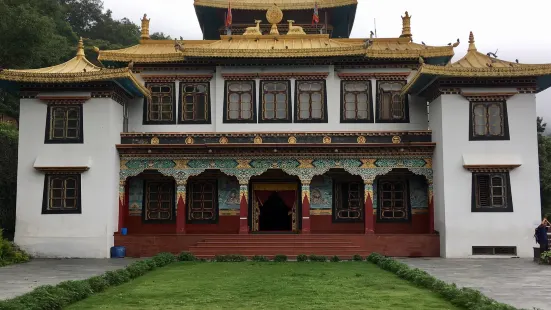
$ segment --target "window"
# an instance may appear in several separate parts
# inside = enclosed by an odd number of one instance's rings
[[[400,122],[405,123],[409,122],[409,111],[408,107],[407,96],[401,96],[400,92],[405,83],[406,82],[390,81],[377,81],[377,122]]]
[[[45,182],[44,186],[42,214],[81,214],[81,178],[80,174],[47,174],[45,177]]]
[[[147,180],[145,183],[145,194],[143,213],[143,218],[145,222],[170,222],[174,221],[175,217],[174,215],[175,197],[174,189],[175,185],[173,181],[159,180]]]
[[[261,84],[262,95],[261,104],[262,109],[261,112],[261,117],[259,118],[259,122],[291,122],[290,94],[290,81],[262,81]]]
[[[363,198],[364,190],[364,186],[362,183],[350,182],[339,182],[334,180],[334,203],[333,218],[335,222],[354,222],[363,221],[364,197]]]
[[[82,105],[49,105],[47,113],[46,132],[45,143],[83,143],[83,112]]]
[[[509,136],[506,107],[505,102],[471,102],[470,105],[471,114],[470,121],[470,140],[509,140]]]
[[[225,114],[224,119],[224,123],[256,123],[255,114],[256,105],[255,100],[255,81],[226,81],[226,95],[224,105]]]
[[[202,180],[198,181],[194,181],[189,183],[188,221],[191,223],[217,223],[218,217],[218,201],[217,184],[216,180]]]
[[[411,217],[411,212],[408,195],[408,185],[406,180],[383,179],[378,182],[378,194],[377,198],[378,208],[377,216],[379,221],[409,221]]]
[[[151,93],[151,100],[144,99],[144,124],[175,124],[176,119],[175,116],[175,96],[174,83],[147,83],[146,85]]]
[[[345,123],[348,122],[371,122],[373,117],[372,113],[371,96],[371,81],[342,81],[341,86],[341,122]]]
[[[210,83],[193,83],[181,82],[180,87],[180,112],[181,114],[179,122],[185,124],[185,123],[206,124],[210,124]]]
[[[472,212],[512,212],[513,210],[509,177],[509,173],[473,173]]]
[[[325,81],[296,81],[296,98],[295,102],[296,118],[295,122],[306,122],[327,123],[327,118]]]

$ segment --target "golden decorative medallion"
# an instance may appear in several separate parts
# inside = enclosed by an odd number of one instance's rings
[[[227,144],[228,142],[228,138],[226,137],[222,137],[219,139],[219,143],[222,144]]]
[[[275,4],[267,11],[266,15],[267,21],[271,24],[279,24],[283,19],[283,13],[281,9],[276,5]]]
[[[326,135],[323,139],[323,143],[326,144],[330,144],[331,142],[331,137],[327,136]]]
[[[358,145],[359,144],[363,144],[366,143],[366,138],[363,136],[359,136],[357,140]]]
[[[254,139],[254,144],[262,144],[263,142],[262,138],[260,136],[256,136]]]
[[[297,141],[296,137],[292,136],[288,138],[288,143],[291,144],[296,144],[297,142]]]
[[[401,137],[399,136],[394,136],[392,139],[392,143],[394,144],[398,144],[401,143]]]
[[[194,144],[194,140],[193,137],[190,136],[186,138],[185,143],[188,144]]]
[[[152,138],[150,142],[152,145],[156,145],[159,144],[159,138],[155,136],[155,137]]]

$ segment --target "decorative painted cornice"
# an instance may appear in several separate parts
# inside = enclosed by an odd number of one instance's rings
[[[299,80],[315,80],[326,79],[330,73],[326,72],[312,72],[308,73],[298,72],[284,72],[280,73],[244,73],[222,74],[222,77],[226,80],[238,80],[238,81],[259,79],[264,80],[274,80],[289,79],[293,78]]]
[[[43,172],[51,174],[56,174],[77,173],[82,173],[89,170],[90,167],[86,166],[75,166],[71,167],[35,167],[35,169],[41,172]]]
[[[208,82],[213,79],[213,74],[199,74],[195,75],[141,75],[145,82],[173,82],[177,80],[181,81],[190,82]]]
[[[511,97],[519,93],[517,92],[487,92],[483,93],[477,92],[461,92],[461,95],[471,102],[479,102],[502,101],[506,101]]]
[[[48,104],[61,104],[59,105],[68,104],[83,104],[88,101],[91,97],[92,96],[66,96],[44,95],[40,95],[36,97],[36,98]]]
[[[513,164],[509,165],[464,165],[463,167],[468,170],[472,172],[486,172],[490,173],[495,172],[508,172],[512,170],[521,166],[520,164]]]
[[[337,74],[341,80],[350,81],[363,81],[373,79],[379,80],[394,81],[405,81],[410,74],[410,72],[400,72],[378,73],[341,73],[343,72]]]

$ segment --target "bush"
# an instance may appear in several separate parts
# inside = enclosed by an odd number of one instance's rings
[[[256,255],[252,257],[252,261],[257,262],[267,262],[270,260],[265,256],[260,256]]]
[[[66,281],[59,284],[56,286],[68,292],[69,303],[73,303],[84,299],[90,296],[93,292],[91,286],[88,282],[84,280],[78,281]]]
[[[185,252],[181,252],[178,256],[178,261],[197,261],[197,259],[194,254],[193,254],[189,252],[183,251]]]
[[[307,255],[303,254],[301,254],[297,256],[297,261],[300,262],[304,262],[308,261],[308,259]]]
[[[1,267],[13,264],[28,262],[30,259],[29,255],[25,252],[17,247],[14,243],[7,240],[2,237],[3,230],[0,228],[0,267]]]
[[[15,125],[5,123],[0,123],[0,195],[1,199],[0,212],[0,227],[6,230],[0,233],[0,240],[3,236],[9,240],[13,240],[13,236],[15,231],[16,204],[17,180],[18,150],[18,131]]]
[[[364,260],[362,256],[358,254],[355,254],[352,259],[354,261],[362,261]]]
[[[333,262],[340,262],[341,260],[338,256],[334,255],[336,256],[331,257],[330,261]]]
[[[125,272],[121,272],[121,270],[118,270],[114,271],[107,271],[104,275],[104,276],[106,280],[109,284],[110,286],[114,286],[122,284],[128,282],[130,279],[130,275],[128,271],[124,270],[123,271]]]
[[[130,278],[134,279],[138,277],[143,275],[149,271],[149,267],[146,261],[139,261],[133,263],[126,267],[126,269],[130,275]]]
[[[29,294],[28,300],[32,302],[33,298],[36,302],[36,307],[32,307],[31,309],[61,309],[69,304],[70,298],[70,293],[58,287],[48,285],[38,287],[31,292],[27,294]]]
[[[155,261],[156,260],[151,259],[147,259],[146,261],[145,259],[146,264],[147,264],[150,271],[156,269],[158,267]]]
[[[245,256],[241,255],[216,255],[214,259],[215,262],[242,262],[247,261],[247,258]]]
[[[286,262],[288,259],[286,255],[283,255],[279,254],[274,257],[274,262]]]
[[[315,262],[325,262],[327,261],[327,257],[326,256],[310,255],[309,258],[310,261]]]
[[[176,261],[176,257],[173,254],[169,253],[159,253],[152,258],[155,263],[157,267],[163,267]]]
[[[91,288],[94,293],[99,293],[104,291],[109,287],[109,283],[105,277],[103,276],[96,276],[88,279],[87,281],[89,284]]]

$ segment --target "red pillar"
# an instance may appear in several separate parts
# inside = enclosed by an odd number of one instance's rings
[[[118,226],[118,230],[116,230],[120,233],[125,224],[126,214],[127,216],[128,211],[126,207],[127,195],[127,184],[126,180],[120,180],[119,183],[119,209]]]
[[[240,226],[239,233],[242,234],[248,234],[249,232],[248,221],[248,184],[240,184]]]
[[[373,206],[373,180],[365,180],[364,183],[365,189],[364,193],[365,197],[365,206],[364,210],[365,212],[364,217],[365,225],[364,223],[365,230],[365,234],[374,234],[374,229]]]
[[[305,234],[311,234],[310,215],[310,183],[308,182],[302,182],[302,198],[303,196],[302,205],[302,233]]]
[[[186,218],[187,214],[186,205],[186,181],[177,181],[177,194],[176,196],[177,200],[176,223],[176,234],[185,234],[186,227]]]
[[[429,233],[431,233],[431,234],[435,232],[434,227],[434,203],[433,186],[432,182],[429,182],[428,187],[428,198],[429,204],[428,208],[429,214]]]

